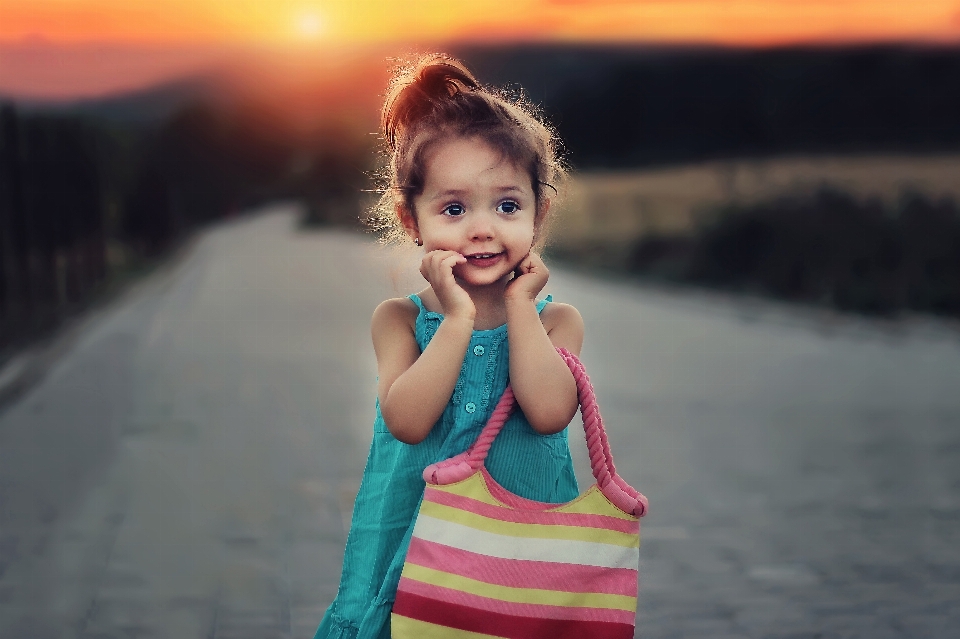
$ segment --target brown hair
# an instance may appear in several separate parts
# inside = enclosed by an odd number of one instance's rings
[[[369,222],[388,241],[402,242],[406,237],[397,215],[397,207],[405,207],[414,214],[413,198],[423,192],[426,170],[424,158],[428,149],[439,139],[451,137],[479,137],[519,167],[528,170],[537,205],[538,244],[542,239],[542,222],[547,189],[557,192],[555,184],[565,179],[566,171],[558,157],[554,132],[534,108],[521,96],[512,99],[501,92],[483,87],[461,62],[443,54],[430,54],[398,69],[388,88],[381,116],[381,130],[389,161],[382,175],[383,196],[369,213]]]

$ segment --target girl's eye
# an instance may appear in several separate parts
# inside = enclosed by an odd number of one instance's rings
[[[464,214],[465,210],[463,206],[459,204],[451,204],[443,209],[443,213],[447,215],[454,216],[460,216]]]
[[[497,207],[497,211],[503,213],[513,213],[519,210],[519,206],[516,202],[512,201],[504,201]]]

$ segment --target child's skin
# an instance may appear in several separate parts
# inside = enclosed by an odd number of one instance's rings
[[[404,297],[385,301],[373,312],[372,334],[378,365],[380,411],[389,430],[398,440],[413,445],[423,440],[443,413],[454,390],[473,330],[485,330],[507,323],[510,379],[517,401],[534,430],[545,435],[561,431],[574,418],[578,405],[575,381],[555,348],[559,346],[579,355],[583,338],[583,322],[576,308],[563,304],[550,304],[538,315],[534,301],[550,276],[539,256],[531,250],[551,202],[541,200],[539,216],[530,176],[479,138],[455,138],[435,144],[424,159],[427,167],[423,192],[414,198],[413,212],[401,206],[397,213],[411,238],[419,238],[426,252],[419,270],[430,286],[419,294],[426,307],[446,316],[423,354],[415,339],[416,304]]]

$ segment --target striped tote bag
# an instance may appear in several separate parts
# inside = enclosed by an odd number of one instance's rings
[[[424,469],[426,485],[392,611],[391,626],[393,639],[481,639],[491,637],[515,639],[626,639],[633,638],[637,595],[639,519],[647,510],[647,500],[617,475],[591,383],[577,357],[563,349],[558,349],[575,376],[595,485],[567,504],[548,504],[524,499],[499,486],[483,466],[489,448],[515,405],[512,389],[508,387],[475,443],[464,453]]]

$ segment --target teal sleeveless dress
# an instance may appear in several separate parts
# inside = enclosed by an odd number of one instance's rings
[[[507,385],[509,369],[507,327],[503,325],[493,329],[474,331],[450,402],[426,439],[414,446],[397,441],[387,429],[377,404],[373,438],[355,505],[345,551],[338,595],[325,613],[314,639],[390,639],[390,614],[423,488],[422,470],[427,466],[465,451],[477,437]],[[558,504],[576,498],[579,493],[565,431],[544,437],[533,430],[518,407],[492,445],[486,464],[488,471],[503,487],[525,498]],[[444,319],[441,314],[426,310],[417,294],[408,297],[420,308],[416,321],[416,339],[422,353]],[[553,298],[549,296],[537,304],[538,313]]]

